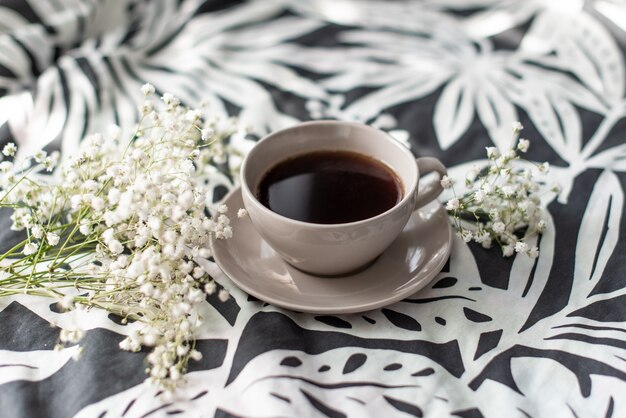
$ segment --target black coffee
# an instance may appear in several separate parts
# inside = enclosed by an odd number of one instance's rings
[[[266,173],[260,183],[257,196],[264,205],[273,211],[288,218],[311,223],[330,224],[353,222],[375,216],[391,208],[401,200],[403,195],[402,183],[395,173],[383,163],[362,154],[346,151],[317,151],[293,157],[277,164]]]

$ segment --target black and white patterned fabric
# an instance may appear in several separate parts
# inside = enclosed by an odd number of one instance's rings
[[[100,311],[59,313],[48,300],[25,296],[0,298],[0,416],[5,417],[400,417],[626,417],[626,221],[623,216],[626,181],[626,3],[620,0],[433,0],[411,1],[355,0],[150,1],[132,0],[1,0],[0,5],[0,145],[14,140],[25,154],[42,147],[70,154],[86,134],[105,131],[113,123],[128,132],[137,120],[141,85],[146,81],[194,106],[204,99],[214,114],[235,115],[258,136],[305,120],[328,118],[360,121],[378,126],[409,146],[415,154],[439,157],[457,179],[485,156],[485,146],[508,146],[512,121],[520,120],[531,143],[528,160],[552,163],[551,179],[563,186],[557,197],[546,194],[548,229],[537,241],[539,258],[502,258],[497,250],[488,251],[455,238],[449,262],[428,287],[397,304],[357,315],[306,315],[280,309],[246,295],[215,267],[213,275],[232,295],[225,304],[209,296],[203,309],[207,319],[196,344],[204,359],[192,363],[187,382],[174,397],[166,398],[144,382],[145,353],[120,352],[118,343],[136,328]],[[54,352],[59,328],[86,328],[83,358],[72,361],[77,345]],[[19,238],[10,232],[7,212],[0,212],[0,242],[4,250]],[[234,186],[228,177],[215,182],[215,200]]]

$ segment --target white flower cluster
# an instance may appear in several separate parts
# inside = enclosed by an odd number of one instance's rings
[[[201,111],[182,106],[177,98],[167,93],[162,98],[164,110],[156,110],[154,102],[147,100],[141,107],[142,117],[132,141],[121,145],[115,131],[110,135],[95,134],[84,140],[77,155],[60,165],[61,183],[54,185],[29,179],[28,172],[15,175],[9,166],[1,180],[1,206],[14,208],[13,229],[28,231],[28,239],[5,255],[2,259],[21,250],[24,257],[5,269],[20,292],[34,284],[38,293],[58,298],[61,308],[70,309],[77,305],[103,308],[122,316],[124,321],[133,320],[143,323],[141,330],[120,342],[121,349],[137,351],[144,347],[154,347],[148,358],[150,380],[172,389],[185,373],[188,359],[200,359],[201,354],[193,349],[194,331],[202,321],[195,306],[206,299],[205,292],[214,293],[218,287],[195,259],[209,256],[209,237],[229,238],[233,233],[225,205],[219,206],[215,219],[207,216],[207,190],[198,180],[199,166],[209,162],[219,163],[223,157],[222,141],[234,133],[232,120],[226,128],[217,120],[204,120]],[[47,169],[55,165],[59,157],[38,153],[33,160]],[[61,342],[73,343],[82,335],[80,331],[61,334]],[[79,288],[81,295],[69,298],[63,296],[63,286]],[[17,148],[11,143],[2,150],[5,155],[14,156]],[[148,84],[141,89],[147,97],[154,93],[154,87]],[[228,291],[222,290],[218,296],[220,300],[229,299]],[[33,266],[46,262],[46,271],[41,272]],[[73,269],[65,268],[69,262]]]
[[[518,152],[526,153],[529,147],[529,140],[517,137],[523,126],[517,121],[513,126],[514,147],[502,153],[496,147],[486,147],[489,164],[485,167],[474,167],[466,174],[465,185],[469,191],[463,197],[454,197],[446,202],[445,208],[453,218],[457,233],[465,242],[474,241],[489,249],[495,241],[500,247],[505,258],[517,253],[525,254],[532,258],[536,258],[539,252],[537,247],[530,247],[525,241],[531,236],[542,233],[546,226],[540,207],[539,185],[535,179],[535,175],[530,169],[514,170],[512,162],[520,159]],[[453,189],[454,180],[445,175],[441,180],[441,184],[444,189]],[[550,170],[547,162],[536,166],[538,172],[544,174]]]

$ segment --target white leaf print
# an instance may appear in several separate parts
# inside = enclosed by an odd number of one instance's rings
[[[582,140],[582,130],[580,117],[574,106],[546,81],[542,81],[538,71],[528,66],[520,66],[518,70],[523,78],[514,81],[515,87],[507,90],[507,94],[512,101],[524,109],[542,136],[564,160],[573,162],[579,159]]]
[[[514,106],[503,95],[495,85],[489,80],[484,80],[482,84],[482,88],[476,91],[476,106],[478,115],[482,123],[487,130],[492,141],[502,150],[506,150],[512,146],[511,139],[511,129],[512,123],[518,120],[517,113]]]
[[[462,25],[467,32],[477,37],[487,37],[497,34],[514,27],[526,21],[536,12],[537,6],[535,1],[501,1],[483,11],[479,11],[461,22]]]
[[[522,50],[546,53],[555,50],[561,64],[565,66],[592,90],[609,102],[619,101],[624,95],[625,82],[624,65],[621,52],[615,41],[604,27],[585,12],[565,14],[547,10],[537,16],[525,36],[525,41],[521,46]],[[546,57],[544,63],[555,62],[554,58]]]
[[[126,325],[121,325],[111,320],[107,311],[100,309],[92,309],[85,311],[81,311],[75,310],[63,312],[54,312],[50,307],[56,303],[55,299],[45,297],[26,295],[15,295],[4,297],[0,299],[0,312],[15,301],[27,308],[49,323],[62,329],[73,330],[80,329],[85,331],[96,328],[100,328],[107,329],[122,335],[127,335],[139,329],[139,323],[130,323]]]
[[[441,12],[441,5],[434,3],[391,2],[378,0],[357,1],[351,0],[313,0],[304,2],[297,0],[283,0],[294,10],[300,14],[313,17],[342,25],[377,27],[401,28],[405,30],[418,31],[432,28],[445,23],[454,24],[454,19],[449,15]]]
[[[37,95],[33,100],[31,96],[29,105],[22,107],[24,114],[14,113],[15,119],[9,121],[10,128],[18,144],[23,144],[25,149],[21,152],[32,154],[35,150],[45,146],[60,136],[68,115],[66,104],[63,98],[59,76],[59,72],[55,69],[49,69],[39,76],[37,80]]]
[[[285,416],[316,416],[320,413],[315,400],[327,408],[349,416],[369,416],[374,409],[383,416],[399,416],[398,411],[392,404],[395,400],[414,406],[416,410],[427,404],[434,414],[449,414],[451,405],[471,407],[473,399],[468,394],[469,389],[459,385],[433,385],[438,378],[449,373],[436,363],[415,354],[348,347],[342,347],[319,354],[313,355],[298,351],[278,350],[262,354],[247,364],[234,381],[228,385],[220,403],[224,410],[237,414],[254,417]],[[384,371],[385,367],[393,363],[398,368],[392,371]],[[411,375],[422,370],[430,370],[423,376],[417,377]],[[209,407],[206,403],[210,399],[203,399],[204,408]],[[195,407],[201,409],[203,405],[198,402]],[[258,405],[268,406],[260,411]],[[294,361],[285,363],[285,358]],[[370,376],[377,376],[374,382]],[[391,398],[391,403],[384,398]]]
[[[611,170],[605,170],[597,180],[590,198],[582,220],[576,246],[576,264],[574,274],[574,289],[585,289],[588,295],[597,283],[603,272],[609,259],[612,254],[620,236],[620,226],[624,201],[624,194],[619,179]],[[604,230],[605,222],[607,227],[606,236],[601,243],[601,240]]]
[[[404,68],[394,65],[383,65],[379,63],[375,63],[361,62],[356,70],[344,71],[336,75],[323,80],[322,83],[327,89],[334,91],[347,91],[362,86],[370,86],[374,87],[383,86],[396,82],[399,78],[406,79],[411,79],[415,74],[415,70]]]
[[[303,97],[323,99],[327,96],[324,90],[318,85],[307,79],[302,78],[294,71],[286,67],[269,62],[261,62],[251,66],[248,62],[234,61],[227,61],[223,63],[223,69],[264,82]]]
[[[130,418],[137,418],[143,416],[152,411],[154,412],[162,410],[162,415],[155,416],[166,416],[168,409],[174,410],[177,408],[167,408],[172,405],[170,400],[157,395],[158,388],[144,384],[140,384],[133,387],[85,407],[75,414],[73,418],[91,418],[101,416],[110,416]],[[163,408],[163,404],[168,406]]]
[[[608,149],[597,154],[587,161],[587,167],[594,168],[609,169],[615,171],[626,171],[626,144],[622,144]]]
[[[626,390],[626,385],[614,379],[603,377],[595,379],[591,396],[586,398],[580,393],[575,375],[560,364],[549,358],[525,358],[512,358],[511,365],[511,373],[519,389],[526,397],[518,404],[529,416],[537,416],[553,417],[562,416],[604,416],[609,404],[613,402],[613,417],[622,416],[626,411],[626,402],[619,397],[611,396],[615,389],[610,385],[618,385],[622,390]],[[550,393],[550,402],[545,401],[548,385]],[[549,383],[559,381],[558,386]]]
[[[224,41],[225,45],[232,47],[248,47],[251,45],[255,45],[259,47],[267,47],[279,44],[289,39],[292,39],[313,32],[322,26],[324,22],[313,20],[304,20],[299,17],[284,17],[286,18],[277,19],[272,22],[272,31],[265,30],[265,24],[249,26],[244,29],[231,31],[228,36]]]
[[[430,93],[440,86],[447,78],[447,74],[431,75],[415,74],[412,79],[405,80],[392,84],[364,97],[357,100],[347,107],[345,111],[347,115],[357,120],[363,121],[367,121],[373,118],[379,114],[381,110],[416,98],[424,96]]]
[[[532,310],[544,289],[552,270],[555,250],[555,231],[554,222],[551,214],[547,212],[542,215],[542,219],[546,220],[546,228],[544,232],[541,236],[539,256],[536,261],[527,257],[516,257],[513,264],[510,275],[509,289],[511,293],[515,295],[519,298],[515,305],[519,308],[518,312],[523,318],[517,326],[521,326]],[[536,246],[539,240],[536,236],[527,242],[531,246]],[[533,267],[535,267],[535,273],[531,275]]]
[[[455,143],[468,128],[474,118],[474,107],[473,92],[474,88],[472,80],[466,77],[457,77],[450,81],[444,89],[435,106],[433,121],[434,128],[440,145],[443,150],[447,149]]]
[[[77,345],[57,351],[50,350],[22,351],[16,351],[0,350],[0,385],[10,382],[22,380],[31,381],[40,381],[45,379],[55,373],[65,365],[79,349]]]
[[[28,21],[20,14],[13,10],[6,8],[0,9],[0,20],[3,33],[8,32],[12,30],[28,24]]]

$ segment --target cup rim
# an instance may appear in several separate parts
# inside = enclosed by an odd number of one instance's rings
[[[244,196],[247,196],[257,209],[276,220],[293,224],[301,227],[305,226],[323,229],[333,229],[358,226],[380,219],[400,210],[406,204],[409,199],[413,198],[420,177],[419,168],[416,161],[416,158],[409,149],[393,138],[386,132],[367,124],[349,121],[327,120],[316,120],[312,121],[301,122],[295,125],[272,132],[266,135],[257,142],[244,158],[241,166],[240,175],[240,187]],[[389,209],[374,216],[356,221],[340,223],[327,224],[301,221],[284,216],[277,213],[268,208],[259,201],[245,180],[246,168],[250,160],[250,156],[256,148],[273,137],[304,126],[310,126],[312,125],[348,125],[371,130],[384,136],[388,142],[405,154],[409,156],[415,169],[416,175],[415,180],[405,192],[401,200]],[[398,174],[391,166],[390,168]],[[370,157],[377,158],[375,155]]]

